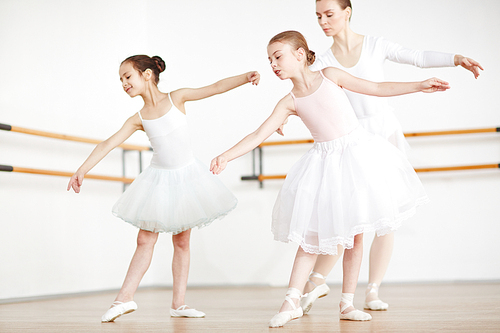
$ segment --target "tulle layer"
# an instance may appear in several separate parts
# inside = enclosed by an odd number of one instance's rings
[[[316,143],[292,168],[288,174],[274,206],[273,215],[272,230],[276,240],[286,242],[292,241],[298,243],[306,252],[321,254],[337,254],[337,244],[349,249],[353,247],[355,235],[374,230],[379,237],[395,230],[400,226],[402,221],[410,217],[415,213],[416,207],[428,201],[423,187],[418,177],[402,152],[382,138],[371,134],[359,127],[347,135],[332,141]]]
[[[358,119],[361,126],[370,133],[380,136],[384,138],[404,153],[409,153],[410,147],[405,137],[399,122],[391,110],[387,110],[370,116]]]
[[[161,169],[150,166],[141,173],[122,195],[112,209],[113,214],[141,229],[156,232],[168,232],[176,234],[194,227],[200,228],[209,224],[215,220],[223,217],[236,207],[237,200],[218,178],[209,172],[207,167],[197,160],[186,166],[178,169]]]

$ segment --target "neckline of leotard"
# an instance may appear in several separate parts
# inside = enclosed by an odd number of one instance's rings
[[[339,60],[336,58],[331,49],[331,47],[328,49],[331,55],[343,70],[349,70],[355,68],[360,62],[363,56],[366,44],[367,39],[365,34],[363,37],[362,47],[359,58],[355,65],[351,66],[352,67],[347,67],[341,64]]]
[[[174,109],[182,113],[183,114],[175,105],[172,100],[170,96],[170,93],[167,94],[169,95],[167,95],[171,103],[171,108],[163,115],[157,118],[153,119],[143,119],[141,114],[139,110],[138,113],[141,120],[142,121],[153,121],[158,120],[166,116],[172,112],[173,110]]]
[[[290,91],[290,95],[295,99],[298,99],[307,98],[313,95],[319,91],[323,85],[325,81],[329,81],[332,82],[327,78],[325,77],[322,71],[323,70],[319,70],[319,72],[322,78],[322,81],[316,90],[310,94],[305,96],[300,97],[296,97],[293,93],[294,92]]]

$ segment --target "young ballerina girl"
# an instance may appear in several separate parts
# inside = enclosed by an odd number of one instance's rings
[[[79,193],[85,175],[103,158],[113,149],[122,143],[137,130],[144,130],[148,136],[154,151],[150,166],[141,173],[122,195],[112,209],[113,214],[139,228],[136,251],[133,257],[123,284],[112,306],[102,317],[102,322],[111,322],[123,314],[129,313],[137,309],[137,304],[133,301],[134,293],[151,262],[153,251],[159,232],[171,233],[174,250],[172,265],[173,283],[173,297],[170,312],[171,317],[204,317],[205,313],[188,307],[184,302],[187,285],[190,257],[189,244],[191,228],[205,226],[229,213],[237,205],[237,200],[228,189],[193,156],[185,113],[185,105],[187,101],[199,100],[228,91],[249,82],[255,85],[259,84],[260,76],[257,72],[250,72],[221,80],[211,85],[197,89],[185,88],[167,93],[160,92],[158,88],[159,74],[165,70],[165,62],[158,56],[135,55],[124,60],[118,70],[124,91],[131,97],[140,96],[144,102],[143,108],[127,120],[121,129],[109,138],[98,145],[69,181],[68,187]]]
[[[477,78],[483,68],[477,61],[460,55],[430,51],[418,51],[405,48],[384,38],[360,35],[352,31],[349,24],[352,12],[351,0],[316,0],[316,13],[319,24],[326,36],[334,38],[332,46],[316,58],[315,62],[311,67],[312,71],[330,67],[339,68],[354,76],[364,79],[377,82],[384,81],[383,66],[386,59],[398,63],[413,65],[423,68],[460,66],[469,71]],[[345,91],[348,98],[361,125],[366,130],[387,140],[404,152],[408,145],[404,137],[401,126],[388,103],[387,99],[363,95],[355,92]],[[390,233],[384,236],[375,236],[370,250],[369,267],[369,282],[365,294],[365,309],[374,310],[387,310],[389,305],[378,298],[378,289],[387,270],[393,249],[394,241],[394,233]],[[326,277],[331,271],[341,254],[334,256],[319,256],[304,290],[305,296],[300,300],[305,314],[309,311],[316,299],[328,295],[329,289],[325,282]]]
[[[421,91],[426,92],[442,91],[449,88],[448,83],[434,78],[422,82],[402,83],[375,83],[356,78],[336,68],[327,68],[322,71],[313,72],[307,67],[314,62],[314,52],[310,51],[303,36],[295,31],[287,31],[277,35],[270,40],[267,50],[273,71],[281,80],[290,79],[294,85],[292,91],[279,102],[270,117],[256,130],[230,149],[212,160],[211,171],[217,175],[225,168],[228,162],[250,151],[267,138],[291,115],[298,115],[310,131],[315,141],[313,148],[300,159],[290,170],[279,194],[273,212],[272,230],[276,240],[287,242],[292,241],[299,244],[285,299],[279,311],[270,321],[269,327],[280,327],[291,320],[302,316],[303,311],[299,304],[302,291],[318,255],[335,255],[344,247],[342,294],[340,304],[340,319],[353,320],[371,320],[371,315],[353,308],[353,302],[362,256],[362,234],[367,231],[374,231],[381,236],[398,228],[403,220],[413,215],[417,206],[428,200],[423,188],[415,172],[403,154],[385,140],[369,133],[361,127],[342,88],[377,96],[392,96]]]

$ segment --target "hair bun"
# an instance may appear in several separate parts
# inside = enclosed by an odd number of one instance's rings
[[[153,56],[152,58],[155,62],[158,68],[159,72],[160,73],[164,71],[166,67],[166,65],[162,58],[158,56]]]
[[[312,65],[315,61],[315,52],[311,50],[309,50],[307,56],[307,61],[308,65]]]

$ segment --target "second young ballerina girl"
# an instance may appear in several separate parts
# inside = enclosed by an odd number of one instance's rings
[[[276,131],[290,115],[298,115],[310,131],[315,141],[313,148],[300,159],[290,170],[276,201],[272,219],[272,231],[276,240],[286,242],[292,241],[299,244],[285,299],[279,311],[270,321],[269,327],[280,327],[291,320],[303,316],[303,311],[299,303],[302,291],[318,255],[335,255],[344,247],[342,294],[340,302],[340,319],[351,320],[370,320],[372,316],[353,307],[353,298],[357,283],[362,255],[362,237],[364,232],[374,231],[379,235],[390,233],[399,227],[401,222],[414,214],[416,207],[428,200],[420,180],[402,152],[385,140],[369,133],[360,126],[355,114],[342,88],[365,94],[380,96],[393,96],[422,91],[427,92],[443,91],[449,88],[448,83],[435,78],[420,82],[398,83],[375,83],[356,78],[339,69],[329,68],[314,72],[307,67],[314,62],[314,52],[309,50],[304,37],[296,31],[287,31],[274,36],[268,44],[268,54],[272,69],[281,80],[290,79],[293,84],[292,91],[279,102],[270,117],[256,130],[230,149],[212,160],[211,171],[217,175],[225,168],[228,162],[250,151]]]
[[[79,193],[85,175],[103,158],[113,149],[122,143],[137,130],[144,130],[148,136],[154,151],[150,166],[143,171],[123,194],[113,208],[113,214],[139,228],[137,248],[122,286],[112,306],[102,317],[102,322],[111,322],[122,315],[137,310],[137,304],[132,300],[139,284],[151,262],[154,248],[159,232],[172,233],[174,251],[172,264],[173,284],[173,297],[170,312],[171,317],[205,317],[204,313],[186,306],[184,302],[187,285],[190,257],[189,243],[191,228],[206,226],[216,219],[220,219],[236,207],[237,201],[230,191],[193,156],[185,112],[185,102],[198,100],[228,91],[249,82],[257,86],[261,76],[256,72],[250,72],[221,80],[211,85],[197,89],[185,88],[168,93],[161,92],[158,88],[159,74],[165,70],[165,62],[158,56],[137,55],[125,59],[120,66],[119,73],[124,91],[131,97],[140,96],[144,102],[143,108],[128,119],[120,130],[106,140],[99,144],[71,178],[67,188]]]

